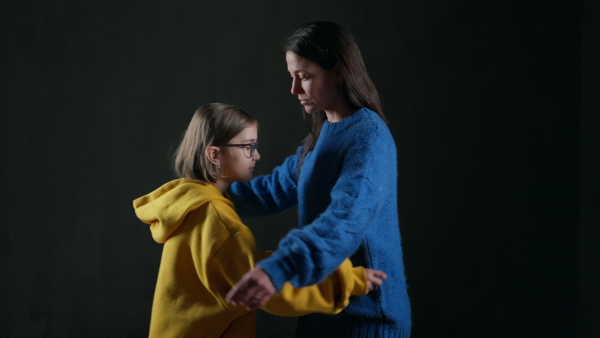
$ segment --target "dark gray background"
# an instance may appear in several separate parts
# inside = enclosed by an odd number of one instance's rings
[[[152,241],[147,226],[135,218],[131,201],[173,178],[169,157],[195,109],[203,103],[219,101],[242,106],[260,120],[261,159],[256,172],[264,175],[291,153],[307,133],[296,98],[289,94],[290,83],[280,42],[303,22],[318,19],[336,20],[354,33],[370,73],[381,93],[399,154],[399,206],[407,275],[410,286],[415,337],[600,337],[599,124],[599,1],[315,1],[294,2],[274,1],[9,1],[0,2],[1,148],[0,337],[144,337],[147,333],[161,246]],[[261,248],[270,250],[296,221],[295,211],[274,218],[249,220]],[[260,314],[259,337],[288,337],[296,321]]]

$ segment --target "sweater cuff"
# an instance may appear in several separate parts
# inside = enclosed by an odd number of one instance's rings
[[[272,256],[257,263],[269,276],[277,292],[279,292],[283,286],[284,283],[290,279],[291,272],[288,266],[281,260],[274,256]]]

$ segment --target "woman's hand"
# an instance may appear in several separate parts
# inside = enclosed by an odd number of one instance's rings
[[[367,289],[369,293],[375,286],[381,286],[383,283],[387,278],[387,274],[384,272],[379,270],[375,270],[367,268],[365,268],[365,270],[367,278]]]
[[[249,310],[254,310],[265,305],[276,292],[275,288],[269,276],[263,269],[257,266],[245,274],[240,281],[237,282],[228,293],[226,297],[226,301],[234,305],[244,305]]]

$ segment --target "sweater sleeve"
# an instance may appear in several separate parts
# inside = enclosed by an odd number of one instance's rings
[[[297,205],[297,179],[296,170],[298,162],[298,154],[287,157],[283,164],[275,168],[270,175],[259,176],[247,182],[234,182],[230,187],[228,192],[236,207],[238,214],[243,217],[251,217],[273,215],[287,210]]]
[[[277,315],[286,316],[298,316],[310,313],[318,312],[330,314],[338,313],[349,304],[351,296],[367,294],[367,281],[365,272],[363,267],[354,267],[348,258],[335,272],[320,284],[302,288],[295,288],[287,282],[284,288],[263,308],[267,311]],[[226,295],[232,286],[249,270],[254,267],[256,262],[271,254],[257,251],[254,237],[250,230],[242,224],[240,220],[233,215],[222,213],[219,218],[226,228],[238,230],[222,243],[210,259],[205,260],[206,278],[209,290],[227,310],[236,316],[245,312],[245,308],[229,304],[225,300]]]
[[[337,268],[344,259],[351,256],[359,247],[370,224],[381,208],[385,199],[396,192],[396,156],[394,142],[382,142],[374,132],[372,137],[351,145],[351,149],[343,159],[341,172],[330,194],[330,204],[314,221],[301,229],[292,229],[280,243],[274,255],[258,263],[270,276],[276,288],[280,288],[286,280],[296,287],[311,285],[319,282]],[[369,261],[360,263],[369,266]],[[309,184],[318,185],[318,181]]]

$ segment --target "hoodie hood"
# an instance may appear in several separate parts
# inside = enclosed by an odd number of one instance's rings
[[[204,182],[183,178],[169,182],[152,192],[133,201],[133,207],[138,218],[145,223],[150,225],[150,229],[154,240],[159,243],[164,243],[175,230],[181,225],[187,214],[197,209],[206,203],[212,200],[221,200],[228,204],[233,208],[233,203],[223,196],[218,189],[210,184]]]

